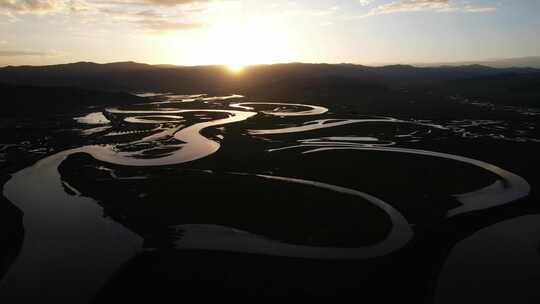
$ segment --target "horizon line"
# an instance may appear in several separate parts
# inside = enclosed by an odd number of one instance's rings
[[[335,65],[349,65],[371,67],[404,66],[408,66],[421,68],[436,67],[475,66],[476,65],[494,68],[501,68],[492,66],[484,63],[502,62],[513,60],[536,59],[540,61],[540,55],[537,56],[512,57],[508,58],[498,58],[475,60],[452,61],[432,62],[377,62],[363,63],[341,62],[337,63],[321,62],[310,62],[296,61],[286,62],[264,63],[256,63],[243,65],[245,68],[257,66],[287,65],[290,64]],[[227,67],[227,64],[221,63],[198,64],[190,65],[186,65],[170,63],[149,63],[132,60],[106,62],[81,60],[79,61],[75,61],[63,63],[36,65],[29,64],[15,65],[11,65],[11,64],[0,66],[0,68],[13,67],[41,67],[65,65],[86,63],[90,64],[103,65],[128,63],[152,66],[158,67],[161,66],[168,66],[182,68],[209,67]],[[509,66],[505,68],[527,68],[527,66]],[[528,68],[537,68],[533,66],[529,66]]]

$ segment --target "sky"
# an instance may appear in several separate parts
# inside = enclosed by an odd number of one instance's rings
[[[248,64],[290,62],[313,62],[370,64],[447,62],[519,57],[540,55],[540,1],[536,0],[301,0],[294,1],[276,0],[14,0],[0,0],[0,65],[41,65],[85,61],[99,62],[134,61],[155,64],[195,65],[224,64],[234,67]]]

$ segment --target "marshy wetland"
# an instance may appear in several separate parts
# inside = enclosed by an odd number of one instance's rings
[[[477,265],[477,291],[489,284],[502,288],[490,294],[499,299],[511,299],[517,292],[530,293],[534,290],[529,277],[518,277],[540,266],[540,212],[533,191],[539,177],[533,165],[540,147],[537,120],[435,119],[365,115],[322,104],[259,100],[239,95],[215,96],[196,94],[143,93],[144,102],[129,105],[94,108],[54,121],[43,121],[49,134],[27,141],[6,142],[0,149],[2,164],[19,163],[2,187],[6,202],[21,211],[11,228],[19,235],[4,242],[11,250],[2,253],[4,262],[0,293],[21,298],[56,297],[75,303],[143,299],[177,294],[203,296],[286,295],[323,295],[376,296],[387,302],[402,299],[418,302],[454,303],[463,300],[455,290],[465,278],[471,280],[470,264]],[[526,268],[508,283],[505,269],[495,270],[500,260]],[[470,247],[488,255],[501,246],[514,246],[512,253],[484,260],[484,255],[470,254]],[[485,294],[473,290],[460,295],[484,299]],[[3,127],[24,130],[24,120]],[[521,239],[504,239],[504,234],[519,234]],[[55,141],[54,133],[62,134],[63,142]],[[530,111],[514,114],[531,117]]]

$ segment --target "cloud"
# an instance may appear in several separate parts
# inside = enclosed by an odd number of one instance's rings
[[[92,4],[89,3],[83,0],[70,0],[66,5],[69,10],[74,13],[89,12],[94,10],[95,9]]]
[[[333,6],[326,9],[316,10],[310,10],[298,11],[299,13],[308,14],[316,16],[325,16],[332,15],[337,13],[342,9],[338,6]]]
[[[187,4],[198,2],[206,2],[209,0],[146,0],[143,2],[146,2],[152,4],[160,5],[171,6]]]
[[[47,1],[27,0],[5,0],[0,2],[0,7],[16,11],[37,10],[47,10],[53,8],[55,5],[55,1]]]
[[[360,5],[365,6],[369,5],[374,1],[372,0],[359,0]]]
[[[145,18],[133,21],[133,23],[137,24],[140,28],[156,32],[165,32],[183,30],[187,30],[199,28],[204,25],[200,23],[188,23],[173,21],[168,20],[164,18],[151,18]]]
[[[140,30],[145,30],[154,33],[158,33],[196,29],[205,25],[201,22],[201,16],[208,8],[211,4],[209,0],[91,0],[97,9],[98,13],[107,15],[107,19],[116,22],[133,25]]]
[[[209,2],[209,0],[108,0],[102,0],[94,2],[102,4],[119,5],[145,5],[166,6],[173,6],[191,4]]]
[[[131,6],[135,5],[171,7],[179,5],[195,4],[208,2],[210,0],[87,0],[89,1],[81,0],[0,0],[0,12],[6,15],[9,14],[41,14],[61,11],[66,10],[73,12],[82,12],[92,10],[94,6]]]
[[[64,11],[69,11],[73,13],[86,12],[92,10],[92,5],[84,0],[0,0],[0,14],[10,16],[12,17],[19,14],[43,14],[56,13]]]
[[[488,6],[460,5],[450,0],[397,0],[385,4],[379,5],[361,17],[366,17],[387,14],[403,12],[433,11],[436,12],[455,12],[457,11],[473,13],[488,12],[495,11],[496,7],[492,6]]]
[[[161,17],[161,15],[155,11],[153,10],[143,10],[145,11],[140,11],[134,14],[137,16],[145,17],[150,18],[154,18]]]
[[[40,52],[21,51],[19,50],[0,50],[0,56],[3,57],[7,57],[26,56],[46,56],[50,55],[48,53]]]
[[[492,12],[497,10],[497,8],[492,6],[471,6],[469,5],[464,8],[464,11],[472,13],[477,13]]]
[[[416,11],[435,10],[437,11],[449,9],[450,5],[449,0],[401,0],[399,1],[394,1],[386,4],[380,5],[372,9],[368,14],[369,16],[377,15],[394,13],[399,12],[409,12]]]
[[[64,6],[64,1],[58,0],[0,0],[0,10],[5,12],[18,13],[46,13],[61,10]]]
[[[76,14],[78,19],[87,23],[105,20],[110,23],[122,23],[134,26],[138,29],[146,30],[155,33],[195,29],[204,26],[200,21],[201,14],[211,5],[211,0],[0,0],[0,16],[7,16],[9,21],[16,22],[21,20],[17,16],[23,14],[33,14],[37,15],[53,13],[66,14]]]
[[[152,33],[159,33],[175,31],[188,30],[199,28],[204,26],[204,24],[198,21],[196,17],[199,11],[193,11],[189,8],[176,10],[153,8],[147,8],[142,10],[139,8],[122,9],[121,7],[106,7],[98,9],[100,13],[108,15],[108,19],[133,25],[137,27],[137,29],[146,30]]]

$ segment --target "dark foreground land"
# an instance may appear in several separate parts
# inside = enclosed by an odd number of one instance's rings
[[[538,303],[540,296],[537,287],[540,276],[540,209],[538,205],[540,134],[540,73],[533,69],[495,69],[479,66],[428,68],[397,66],[374,68],[350,65],[310,65],[298,64],[250,67],[241,74],[232,74],[221,67],[173,67],[122,63],[103,65],[80,63],[46,67],[8,67],[0,69],[3,113],[0,125],[0,182],[4,185],[0,208],[0,297],[3,303],[32,303],[40,299],[70,303],[202,298],[235,298],[247,296],[346,296],[365,301],[429,303],[487,302],[498,303]],[[159,92],[168,94],[130,94],[122,92]]]

